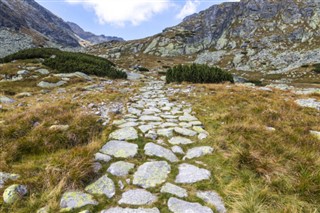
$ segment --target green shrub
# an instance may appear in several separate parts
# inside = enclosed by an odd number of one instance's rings
[[[48,48],[33,48],[29,49],[23,50],[0,59],[0,63],[6,63],[15,60],[19,60],[39,58],[43,58],[44,60],[43,64],[51,68],[63,73],[69,73],[79,71],[91,75],[102,76],[106,76],[112,78],[127,78],[127,73],[117,70],[114,64],[106,59],[95,56],[82,53],[68,52],[58,50],[60,49]],[[50,57],[54,55],[56,57]]]
[[[138,71],[144,72],[148,72],[149,70],[149,69],[144,67],[140,67],[139,66]]]
[[[195,83],[219,83],[228,81],[233,83],[234,82],[233,78],[231,74],[217,67],[212,67],[205,65],[196,64],[188,65],[181,65],[181,64],[169,69],[168,70],[166,74],[166,79],[167,83],[174,82],[183,82],[183,81]]]
[[[320,63],[314,65],[314,70],[313,71],[317,73],[320,73]]]

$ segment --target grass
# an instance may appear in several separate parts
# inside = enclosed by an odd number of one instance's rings
[[[211,136],[202,143],[213,146],[216,150],[214,155],[201,157],[201,161],[207,164],[207,168],[212,172],[213,178],[208,182],[201,182],[195,185],[198,189],[215,190],[223,197],[230,212],[319,212],[320,201],[319,197],[320,191],[320,141],[310,135],[309,130],[319,130],[320,115],[317,110],[298,107],[293,101],[301,96],[276,91],[271,93],[240,86],[224,85],[196,85],[194,96],[179,96],[193,104],[193,108]],[[267,126],[275,127],[276,131],[265,130]]]
[[[1,82],[1,89],[13,92],[11,89],[12,83],[17,83],[24,85],[23,90],[33,92],[33,96],[19,99],[19,102],[27,103],[23,106],[18,108],[16,105],[3,105],[3,110],[0,110],[0,143],[1,147],[0,162],[0,171],[19,174],[22,177],[16,181],[6,183],[6,187],[13,183],[23,184],[27,185],[29,192],[26,198],[12,205],[7,205],[0,198],[0,212],[8,212],[23,213],[36,212],[38,209],[47,205],[50,209],[50,212],[59,212],[59,204],[61,196],[66,190],[81,190],[87,185],[93,181],[97,176],[93,171],[93,156],[102,146],[105,142],[107,136],[111,130],[110,126],[104,127],[98,121],[99,117],[82,108],[90,103],[97,104],[103,102],[123,102],[127,99],[127,94],[117,92],[113,89],[114,85],[121,82],[114,81],[113,85],[107,85],[103,92],[90,91],[83,92],[82,88],[88,84],[87,82],[77,82],[66,87],[67,93],[57,94],[58,88],[47,94],[40,94],[35,86],[26,80],[18,82]],[[64,125],[69,125],[69,129],[65,131],[49,130],[50,126],[55,124]],[[2,188],[0,191],[1,195],[5,188]]]

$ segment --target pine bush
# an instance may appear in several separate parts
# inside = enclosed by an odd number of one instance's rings
[[[194,64],[190,65],[183,65],[179,64],[179,65],[173,67],[169,69],[168,70],[166,74],[166,79],[167,83],[176,82],[180,83],[186,81],[184,82],[199,83],[217,83],[226,82],[228,81],[234,83],[233,76],[229,73],[217,67],[211,67],[207,65]]]

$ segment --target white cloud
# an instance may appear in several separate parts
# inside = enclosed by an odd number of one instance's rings
[[[187,1],[179,13],[180,14],[177,14],[176,18],[181,19],[182,19],[189,15],[194,14],[197,10],[198,5],[199,7],[200,1],[198,0],[187,0]]]
[[[105,23],[112,24],[119,26],[125,26],[125,24],[130,23],[134,25],[138,25],[142,22],[148,20],[154,15],[162,12],[169,8],[172,4],[170,0],[81,0],[64,0],[67,2],[75,4],[81,4],[86,7],[92,8],[95,12],[98,18],[100,23],[105,24]]]

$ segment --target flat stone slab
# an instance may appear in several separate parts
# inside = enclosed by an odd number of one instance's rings
[[[172,147],[171,146],[171,150],[175,153],[180,154],[185,154],[185,153],[181,147],[176,145]]]
[[[112,158],[108,155],[100,153],[96,153],[95,155],[95,159],[96,161],[100,161],[109,162]]]
[[[168,200],[168,204],[169,210],[173,212],[174,213],[213,213],[213,211],[208,207],[200,205],[202,204],[197,203],[187,202],[173,197]]]
[[[127,158],[134,157],[137,153],[138,149],[138,145],[136,144],[130,143],[123,141],[111,140],[113,141],[110,141],[106,144],[104,145],[100,151],[101,153],[113,156],[117,158]]]
[[[158,129],[157,132],[158,135],[161,136],[165,137],[170,138],[173,136],[173,130],[171,129]]]
[[[67,192],[63,194],[60,203],[60,207],[66,209],[71,209],[80,208],[87,205],[97,205],[98,203],[99,202],[95,201],[92,195],[80,192]]]
[[[176,177],[175,182],[178,183],[193,183],[208,179],[211,177],[211,172],[205,169],[200,168],[190,164],[185,163],[180,165],[179,166],[179,173]]]
[[[191,159],[203,156],[209,154],[211,154],[213,152],[213,148],[209,146],[200,146],[202,147],[197,147],[189,149],[187,152],[187,153],[183,159],[183,160],[187,159]]]
[[[175,132],[184,136],[187,136],[192,137],[198,134],[196,133],[198,132],[196,132],[192,130],[187,129],[185,128],[175,127],[174,130]]]
[[[134,168],[135,165],[132,163],[121,161],[117,161],[119,162],[112,163],[108,169],[107,171],[113,175],[116,176],[124,176],[128,175],[129,171]]]
[[[115,193],[115,185],[113,181],[106,175],[104,175],[96,181],[85,188],[85,192],[86,191],[89,193],[103,195],[103,194],[107,196],[109,198],[113,197]]]
[[[179,161],[179,160],[175,154],[172,151],[161,146],[153,143],[147,143],[144,148],[145,152],[146,155],[151,156],[155,156],[159,157],[164,158],[171,162],[175,162]]]
[[[169,193],[181,198],[189,196],[188,195],[187,190],[185,189],[170,183],[165,183],[167,184],[163,185],[160,192],[163,193]]]
[[[185,114],[185,115],[179,117],[179,121],[188,121],[186,122],[193,121],[198,121],[198,119],[196,117],[189,114]]]
[[[157,208],[141,208],[135,209],[129,208],[115,207],[113,208],[109,208],[111,209],[101,211],[101,213],[160,213],[159,209]]]
[[[154,128],[154,125],[142,125],[138,127],[142,133],[145,133]]]
[[[141,121],[161,121],[163,120],[159,117],[155,116],[152,116],[144,115],[139,118]]]
[[[173,145],[178,145],[182,144],[183,145],[190,144],[194,143],[189,139],[184,137],[177,136],[179,137],[172,137],[168,142]]]
[[[138,169],[134,175],[133,182],[134,185],[137,185],[142,187],[143,188],[147,188],[154,187],[165,182],[171,170],[171,168],[169,164],[165,161],[154,161],[152,162],[147,162],[141,165]]]
[[[124,127],[126,128],[122,128],[111,133],[109,136],[110,139],[121,140],[134,140],[138,138],[138,132],[132,127]]]
[[[0,103],[9,104],[16,102],[16,101],[12,99],[5,96],[0,96]]]
[[[139,124],[133,121],[129,121],[131,122],[122,123],[124,124],[119,125],[119,128],[134,127],[139,125]]]
[[[207,203],[212,205],[215,206],[216,210],[220,213],[226,213],[227,211],[225,207],[224,203],[222,199],[216,192],[212,191],[198,191],[196,195],[197,197],[202,199],[203,200]]]
[[[133,189],[135,190],[130,190],[123,193],[121,199],[117,202],[120,204],[139,205],[149,205],[153,203],[157,200],[157,197],[151,193],[144,189]]]

